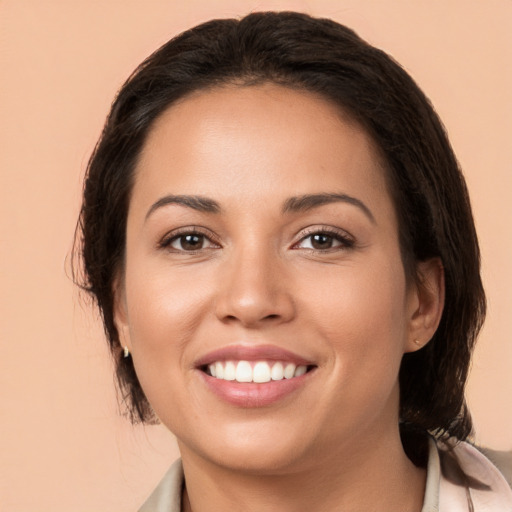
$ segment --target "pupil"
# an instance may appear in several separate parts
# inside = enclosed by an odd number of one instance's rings
[[[182,241],[182,245],[183,249],[196,249],[203,244],[201,244],[202,240],[202,236],[198,235],[187,235],[183,237]]]
[[[313,247],[321,249],[330,248],[332,245],[332,239],[330,236],[322,234],[317,234],[313,236],[312,243]]]

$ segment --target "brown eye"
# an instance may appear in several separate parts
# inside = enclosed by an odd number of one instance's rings
[[[328,249],[332,247],[334,242],[333,237],[323,234],[316,234],[311,236],[311,246],[315,249]]]
[[[333,249],[347,249],[354,246],[354,241],[346,235],[339,233],[334,233],[320,231],[312,233],[306,236],[298,243],[296,247],[302,249],[308,249],[318,251],[327,251]]]
[[[178,236],[172,239],[168,245],[171,248],[178,251],[195,251],[207,248],[213,245],[211,241],[204,235],[196,233],[186,233]]]

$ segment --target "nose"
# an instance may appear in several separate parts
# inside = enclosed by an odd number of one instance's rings
[[[269,251],[265,251],[260,248],[252,247],[234,253],[224,264],[224,268],[219,274],[219,285],[216,306],[216,314],[218,319],[225,323],[238,323],[247,328],[260,328],[268,324],[276,324],[288,322],[295,317],[295,306],[291,292],[290,280],[285,270],[286,264],[279,256]]]

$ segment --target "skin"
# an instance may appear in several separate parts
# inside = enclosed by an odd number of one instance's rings
[[[141,385],[159,418],[177,437],[185,470],[184,510],[356,511],[421,510],[426,473],[412,464],[403,451],[398,432],[398,373],[402,355],[428,342],[438,325],[443,305],[443,272],[437,259],[417,264],[424,285],[405,277],[398,240],[398,223],[379,155],[366,132],[325,99],[304,92],[269,84],[243,87],[225,87],[197,93],[170,107],[153,125],[139,162],[128,214],[125,267],[116,284],[116,321],[123,344],[129,347]],[[266,407],[243,408],[225,402],[209,391],[193,362],[209,351],[234,344],[279,346],[315,363],[315,369],[295,392]],[[282,212],[283,205],[290,197],[321,193],[349,195],[362,203],[336,201],[306,210]],[[219,213],[201,212],[181,204],[154,205],[169,193],[213,198],[223,210]],[[194,227],[204,234],[198,250],[185,250],[183,235]],[[311,234],[327,230],[330,237],[325,245],[313,250]]]

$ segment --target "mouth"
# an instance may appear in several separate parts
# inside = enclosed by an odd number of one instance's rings
[[[256,361],[239,360],[237,361],[229,360],[227,361],[216,361],[208,365],[202,367],[201,370],[213,378],[228,381],[235,381],[239,383],[266,383],[272,381],[280,381],[284,379],[291,379],[299,377],[307,373],[313,369],[314,365],[297,364],[287,361],[268,361],[264,360]]]
[[[316,369],[317,365],[293,353],[275,346],[251,346],[239,345],[226,347],[212,352],[199,359],[195,366],[207,388],[224,401],[234,405],[246,408],[267,406],[279,401],[285,397],[302,388]]]

